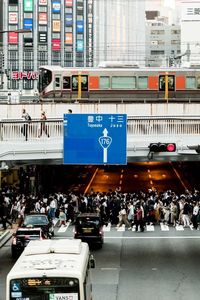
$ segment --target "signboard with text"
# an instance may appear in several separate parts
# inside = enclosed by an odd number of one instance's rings
[[[64,156],[63,158],[64,164],[92,164],[97,165],[104,164],[102,165],[111,164],[127,164],[127,114],[64,114],[64,133],[63,150]]]

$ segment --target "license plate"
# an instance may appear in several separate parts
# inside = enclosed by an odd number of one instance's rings
[[[85,233],[91,233],[92,231],[92,229],[90,228],[84,228],[83,231]]]

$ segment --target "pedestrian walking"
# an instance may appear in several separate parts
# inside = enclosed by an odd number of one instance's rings
[[[192,216],[191,220],[193,225],[193,228],[197,230],[198,226],[198,221],[199,207],[198,201],[196,202],[195,203],[193,209]]]
[[[45,122],[47,119],[45,112],[43,111],[41,114],[41,119],[40,117],[41,122],[40,127],[40,133],[38,137],[40,138],[42,136],[43,132],[47,135],[48,138],[49,136],[48,130],[47,128],[47,124],[46,126]]]
[[[140,227],[140,231],[143,232],[144,232],[144,211],[141,205],[137,204],[136,207],[135,215],[134,218],[136,227],[135,231],[136,229],[136,233],[138,230],[139,225]]]
[[[22,111],[22,118],[25,122],[22,127],[21,130],[21,131],[24,136],[26,141],[28,140],[28,130],[29,126],[28,121],[31,121],[31,117],[30,116],[26,111],[24,108]]]

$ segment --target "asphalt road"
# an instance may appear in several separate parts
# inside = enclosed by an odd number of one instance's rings
[[[92,248],[91,250],[96,260],[96,267],[92,272],[93,294],[93,300],[119,300],[117,299],[125,300],[129,299],[140,300],[194,300],[199,299],[199,287],[200,265],[199,257],[200,247],[200,238],[199,231],[190,230],[190,228],[180,231],[170,227],[168,231],[162,231],[160,226],[156,226],[153,231],[141,233],[132,232],[127,230],[123,231],[119,231],[113,226],[105,235],[105,242],[102,249]],[[11,258],[9,241],[0,251],[0,300],[5,300],[5,282],[7,274],[14,262]],[[55,238],[72,238],[72,234],[73,227],[69,226],[66,231],[60,230],[56,234]]]

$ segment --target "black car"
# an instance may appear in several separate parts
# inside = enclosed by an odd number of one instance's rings
[[[23,251],[24,249],[31,240],[40,240],[45,238],[45,237],[41,228],[21,228],[21,227],[17,229],[17,231],[13,234],[12,238],[11,247],[11,253],[13,258],[17,258]]]
[[[74,238],[79,239],[90,244],[94,244],[92,243],[98,244],[101,248],[102,246],[104,241],[104,237],[101,218],[99,214],[95,213],[82,213],[77,216],[75,223],[74,234]]]
[[[43,231],[44,235],[48,236],[46,237],[48,238],[52,238],[50,237],[54,236],[54,227],[52,222],[48,217],[46,214],[36,213],[31,213],[33,214],[28,214],[26,215],[22,224],[22,227],[30,227],[30,225],[33,229],[35,227],[40,227]]]

